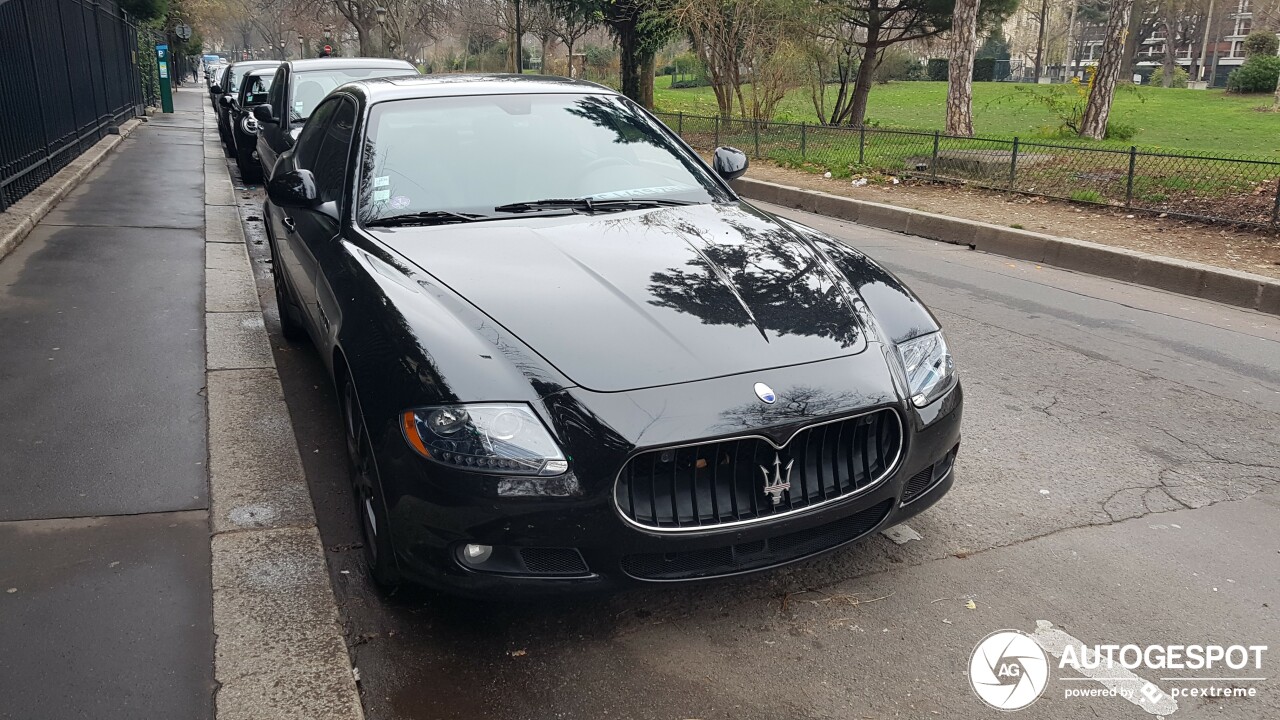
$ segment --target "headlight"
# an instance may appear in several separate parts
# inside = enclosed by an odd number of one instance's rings
[[[918,407],[924,407],[940,397],[953,385],[955,376],[954,363],[942,333],[939,331],[901,343],[896,347],[903,365],[912,402]]]
[[[248,115],[241,120],[241,128],[244,133],[248,135],[255,135],[258,130],[258,125],[256,119],[252,115]]]
[[[403,412],[401,425],[407,442],[420,455],[442,464],[463,469],[502,474],[537,475],[549,476],[561,474],[568,469],[568,463],[546,428],[527,406],[508,404],[471,404],[420,408]]]

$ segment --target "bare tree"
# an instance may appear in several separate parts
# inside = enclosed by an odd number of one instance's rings
[[[572,78],[575,72],[573,63],[574,49],[578,42],[600,24],[602,16],[595,3],[588,0],[553,0],[546,3],[550,10],[555,21],[550,28],[553,35],[565,45],[567,61],[567,75]]]
[[[977,44],[977,31],[980,0],[956,0],[953,13],[948,78],[946,133],[952,135],[973,136],[972,107],[972,80]]]
[[[853,126],[860,126],[865,118],[867,103],[874,76],[884,50],[894,44],[932,37],[951,28],[953,6],[937,0],[818,0],[831,14],[827,23],[842,29],[838,36],[862,49],[861,59],[854,81],[853,91],[847,104],[838,103],[832,110],[832,123],[843,122]],[[1016,6],[1016,0],[990,0],[979,7],[979,25],[1002,19]],[[847,88],[843,82],[837,99],[845,96]]]
[[[1082,117],[1080,136],[1100,140],[1105,138],[1108,119],[1123,60],[1125,32],[1128,25],[1133,0],[1112,0],[1104,36],[1102,53]]]

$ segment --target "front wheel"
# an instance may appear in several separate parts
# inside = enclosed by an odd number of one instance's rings
[[[237,145],[236,148],[236,159],[237,165],[240,171],[242,181],[247,184],[252,183],[260,183],[262,178],[261,175],[260,164],[254,156],[254,151],[251,149],[244,149]]]
[[[351,461],[352,486],[363,537],[364,554],[369,575],[382,591],[389,593],[399,587],[401,581],[389,538],[389,525],[379,482],[372,447],[354,385],[350,380],[346,378],[342,393],[342,407],[348,454]]]

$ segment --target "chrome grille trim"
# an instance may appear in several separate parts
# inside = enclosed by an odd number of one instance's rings
[[[905,428],[900,412],[894,407],[880,407],[858,413],[833,418],[799,427],[780,445],[771,438],[758,433],[734,435],[703,441],[638,448],[628,455],[616,475],[612,493],[615,509],[619,517],[631,526],[648,532],[663,533],[687,533],[713,531],[759,524],[813,512],[829,505],[865,494],[879,487],[896,472],[904,454],[906,442]],[[894,418],[898,438],[895,455],[881,473],[861,487],[797,508],[746,519],[681,527],[652,525],[636,520],[628,515],[619,496],[623,475],[631,463],[639,457],[652,453],[748,440],[763,440],[776,451],[786,449],[799,434],[816,428],[866,417],[878,413],[886,413]],[[753,510],[757,502],[756,495],[751,493]],[[732,491],[730,495],[736,505],[737,493]],[[650,507],[657,505],[654,497]]]

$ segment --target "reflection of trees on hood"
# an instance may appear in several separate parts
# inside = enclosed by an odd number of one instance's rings
[[[856,344],[860,333],[854,306],[813,249],[783,230],[754,228],[741,222],[727,221],[741,240],[731,244],[717,244],[701,230],[681,223],[675,226],[700,254],[686,263],[686,268],[672,268],[651,274],[649,290],[655,305],[695,315],[706,324],[726,324],[742,327],[754,322],[768,338],[767,330],[780,335],[812,335],[836,340],[846,347]]]
[[[722,420],[716,427],[728,430],[758,428],[806,421],[833,415],[847,409],[867,406],[884,400],[884,398],[868,398],[851,391],[836,392],[808,386],[796,386],[778,389],[780,401],[775,405],[768,405],[753,401],[720,412]]]

